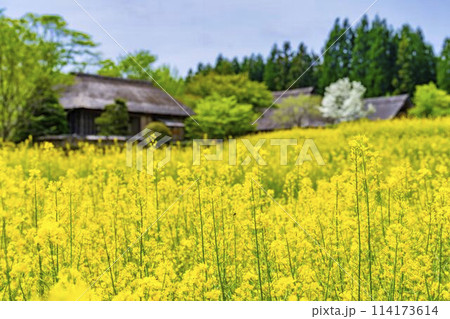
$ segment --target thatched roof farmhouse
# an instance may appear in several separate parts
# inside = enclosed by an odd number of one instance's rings
[[[403,94],[403,95],[384,97],[368,98],[363,100],[367,108],[371,104],[374,108],[375,112],[368,115],[369,120],[385,120],[394,118],[406,114],[407,110],[413,105],[408,94]],[[276,121],[274,118],[274,113],[276,109],[276,105],[275,105],[268,110],[267,110],[257,123],[258,124],[257,131],[271,131],[281,129],[288,129],[289,127],[284,126]],[[289,90],[284,94],[285,91],[279,91],[273,92],[273,101],[277,104],[287,97],[295,97],[301,95],[311,95],[315,92],[313,87],[306,87],[297,89]],[[304,127],[314,127],[323,126],[330,122],[325,119],[320,117],[309,117],[304,119]],[[261,112],[265,112],[264,108]]]
[[[174,139],[179,140],[183,139],[184,131],[184,121],[188,116],[194,114],[190,108],[175,100],[161,89],[146,81],[116,78],[87,74],[75,74],[75,82],[64,91],[59,101],[68,113],[69,126],[71,133],[83,136],[90,135],[94,135],[98,134],[94,119],[99,116],[106,105],[113,103],[115,99],[120,98],[126,101],[130,118],[130,133],[134,135],[144,129],[147,124],[152,121],[160,121],[164,123],[171,129]]]

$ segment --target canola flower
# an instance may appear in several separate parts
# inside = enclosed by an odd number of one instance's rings
[[[295,166],[298,147],[290,147],[288,165],[279,165],[279,148],[262,148],[260,154],[268,164],[261,166],[252,161],[247,165],[230,165],[225,161],[203,161],[200,166],[192,166],[192,148],[176,145],[172,146],[172,161],[151,175],[126,167],[124,146],[83,145],[77,150],[56,148],[47,143],[39,145],[2,143],[0,148],[0,295],[2,300],[449,300],[450,186],[449,179],[450,119],[420,120],[403,120],[349,123],[326,129],[298,129],[253,135],[248,138],[254,143],[260,138],[313,138],[326,164],[322,167],[311,161]],[[249,155],[240,143],[237,150],[239,164]]]

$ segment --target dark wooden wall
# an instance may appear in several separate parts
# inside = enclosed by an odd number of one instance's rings
[[[86,109],[77,109],[69,111],[68,116],[69,128],[71,134],[86,135],[93,135],[97,134],[97,129],[95,123],[96,118],[101,115],[101,111],[90,110]]]
[[[68,118],[70,133],[83,136],[88,135],[97,135],[98,131],[95,122],[96,118],[101,115],[101,111],[95,110],[83,109],[78,109],[68,111]],[[149,119],[149,115],[146,115],[134,113],[129,113],[129,119],[130,135],[134,135],[138,133],[144,128],[145,124]],[[184,127],[168,127],[171,129],[173,136],[173,140],[183,140],[184,136]],[[178,117],[163,116],[165,117],[158,117],[154,119],[156,121],[173,120],[180,120],[180,118]]]

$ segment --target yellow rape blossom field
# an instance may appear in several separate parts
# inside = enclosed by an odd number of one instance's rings
[[[265,143],[259,153],[268,165],[257,165],[253,159],[246,165],[239,164],[250,154],[237,139],[237,165],[229,165],[227,161],[202,161],[200,166],[192,165],[192,146],[172,145],[172,160],[152,175],[126,166],[124,146],[83,145],[78,149],[56,148],[49,144],[0,144],[0,295],[2,300],[449,300],[450,186],[449,180],[450,118],[431,120],[402,119],[393,121],[348,123],[325,129],[299,129],[252,135],[247,138],[254,144],[260,139],[298,139],[298,146],[289,146],[287,165],[280,165],[280,147]],[[302,143],[307,138],[313,139],[326,165],[319,165],[314,160],[294,165]],[[162,156],[165,150],[156,150],[156,156]],[[201,152],[214,152],[213,146]]]

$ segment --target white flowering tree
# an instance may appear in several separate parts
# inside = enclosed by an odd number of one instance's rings
[[[319,109],[323,116],[332,119],[336,122],[350,121],[365,117],[373,111],[373,106],[366,107],[364,104],[363,97],[366,90],[364,86],[360,82],[354,81],[351,82],[348,78],[344,78],[333,83],[325,89],[325,94],[320,108]]]

